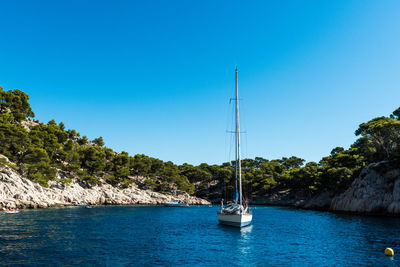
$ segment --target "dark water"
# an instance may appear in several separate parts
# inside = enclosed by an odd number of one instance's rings
[[[240,229],[221,226],[217,224],[216,207],[171,208],[142,206],[112,206],[108,207],[47,209],[43,210],[24,210],[19,214],[0,214],[0,265],[34,265],[71,266],[82,265],[133,266],[164,265],[251,266],[400,266],[400,220],[393,218],[361,217],[275,207],[256,207],[252,226]],[[384,256],[385,247],[392,247],[395,251],[394,258]]]

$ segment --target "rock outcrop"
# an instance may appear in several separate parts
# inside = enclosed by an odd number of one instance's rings
[[[386,162],[378,162],[380,163],[371,164],[363,169],[359,177],[355,179],[349,188],[341,194],[333,198],[330,209],[334,211],[340,211],[356,213],[369,214],[400,215],[400,170],[392,167]]]
[[[38,125],[39,125],[39,121],[37,120],[35,120],[31,118],[27,118],[21,122],[21,125],[29,132],[31,131],[31,127]]]
[[[301,207],[306,209],[321,210],[329,210],[331,206],[332,202],[332,200],[335,196],[335,192],[333,191],[324,191],[303,202],[301,206]]]
[[[0,208],[42,208],[77,204],[100,205],[112,204],[116,205],[145,204],[160,204],[178,198],[183,200],[189,204],[195,204],[206,205],[210,204],[208,201],[191,196],[184,192],[179,192],[175,195],[162,194],[154,191],[141,189],[135,184],[128,188],[124,189],[115,188],[108,184],[86,188],[82,187],[79,183],[72,181],[68,186],[64,183],[55,181],[49,182],[49,188],[45,188],[23,177],[8,166],[0,166]]]
[[[265,196],[257,196],[250,199],[251,204],[269,205],[290,206],[307,209],[354,213],[358,214],[379,215],[387,215],[400,216],[400,168],[397,168],[388,162],[383,161],[366,166],[361,173],[344,192],[327,191],[321,192],[315,195],[308,195],[304,192],[295,191],[290,189],[284,190],[277,190]]]
[[[302,207],[307,199],[308,199],[304,192],[301,192],[290,189],[286,189],[282,190],[277,189],[267,195],[263,196],[254,196],[250,197],[250,204],[257,205],[270,205],[285,206],[289,206]]]

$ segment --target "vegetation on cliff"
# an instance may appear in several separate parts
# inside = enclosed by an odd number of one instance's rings
[[[86,136],[82,136],[75,130],[66,130],[63,122],[57,123],[53,119],[46,124],[32,120],[34,114],[28,102],[29,96],[19,90],[5,91],[0,87],[0,152],[16,164],[15,168],[22,174],[46,187],[48,181],[56,179],[57,170],[62,170],[89,186],[105,182],[118,187],[127,187],[132,181],[132,176],[143,176],[145,186],[157,191],[167,191],[175,188],[202,197],[214,199],[224,196],[233,196],[233,186],[235,163],[231,162],[215,165],[202,164],[195,166],[188,164],[178,165],[140,154],[131,157],[127,152],[118,153],[106,147],[102,137],[89,141]],[[311,194],[326,190],[344,190],[360,173],[362,168],[370,163],[385,160],[396,162],[400,161],[400,107],[388,117],[378,117],[360,125],[355,134],[359,137],[349,149],[338,147],[334,148],[329,156],[324,157],[318,162],[309,162],[305,164],[305,160],[294,156],[275,160],[268,160],[260,157],[242,160],[243,184],[245,195],[264,195],[274,188],[299,190]],[[3,159],[0,164],[7,164]]]
[[[129,176],[146,176],[148,186],[155,190],[164,191],[171,189],[171,186],[193,194],[194,188],[185,176],[181,175],[177,166],[171,162],[164,162],[160,160],[142,155],[129,156],[126,152],[118,153],[104,146],[104,142],[102,136],[90,142],[86,136],[82,136],[75,130],[67,130],[61,121],[58,125],[53,119],[46,124],[28,119],[35,117],[28,102],[29,96],[19,90],[5,91],[0,87],[0,153],[16,164],[20,173],[34,181],[46,187],[48,181],[56,179],[57,170],[63,170],[90,187],[103,181],[117,187],[127,187],[132,181]],[[0,164],[5,164],[4,159]],[[25,127],[28,123],[30,127]]]
[[[345,190],[368,164],[385,160],[392,164],[400,163],[400,107],[388,117],[378,117],[360,125],[354,134],[359,137],[348,149],[337,147],[332,150],[329,156],[324,157],[318,162],[309,162],[305,164],[305,160],[294,156],[287,158],[269,160],[258,157],[254,159],[246,159],[242,161],[242,171],[244,194],[248,196],[264,196],[277,189],[282,190],[290,189],[311,196],[319,192],[328,191],[340,192]],[[232,197],[234,193],[232,178],[234,167],[234,162],[225,163],[220,166],[209,166],[205,164],[195,167],[198,173],[196,177],[203,177],[202,181],[198,186],[195,182],[197,196],[214,199],[221,197]],[[192,182],[201,181],[199,178],[194,179],[191,173],[187,178]],[[225,170],[225,175],[221,175],[221,170]]]

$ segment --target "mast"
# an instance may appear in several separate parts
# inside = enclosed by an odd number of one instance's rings
[[[236,97],[236,133],[235,137],[236,149],[236,175],[239,179],[239,202],[241,206],[242,204],[242,187],[241,170],[241,166],[240,145],[240,131],[239,110],[239,103],[238,82],[238,73],[237,66],[235,70]],[[236,178],[236,182],[237,184],[237,180]],[[237,186],[236,184],[236,188],[237,190]]]
[[[238,96],[238,75],[237,66],[235,69],[235,92],[236,94],[234,100],[235,98],[235,203],[237,203],[238,199],[238,134],[237,136],[238,128],[238,111],[237,113],[238,107],[238,100],[237,102]]]

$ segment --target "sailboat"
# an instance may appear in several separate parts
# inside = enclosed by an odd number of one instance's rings
[[[220,224],[228,225],[238,227],[243,227],[251,224],[252,220],[252,213],[243,197],[242,190],[241,162],[240,143],[240,133],[239,110],[239,103],[238,80],[238,71],[236,67],[235,72],[235,87],[236,91],[235,104],[235,197],[234,201],[228,204],[229,205],[224,205],[223,200],[221,202],[221,209],[217,212],[218,220]]]
[[[167,207],[189,207],[189,204],[185,203],[183,200],[179,199],[176,199],[172,200],[173,201],[163,203],[164,206]]]

